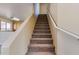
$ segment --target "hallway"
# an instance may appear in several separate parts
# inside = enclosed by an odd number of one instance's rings
[[[53,46],[53,42],[52,35],[51,35],[49,26],[48,22],[47,15],[43,14],[40,14],[37,19],[37,21],[32,35],[32,39],[31,39],[28,51],[28,53],[26,54],[31,55],[54,55],[54,51],[55,53]]]

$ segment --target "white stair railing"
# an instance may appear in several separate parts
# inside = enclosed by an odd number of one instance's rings
[[[55,47],[55,51],[57,55],[79,55],[79,41],[78,38],[79,40],[79,35],[78,35],[67,30],[62,29],[62,28],[57,25],[56,24],[53,17],[52,16],[52,15],[49,11],[48,15],[48,19],[49,23],[52,36],[54,44],[53,42],[53,44]]]
[[[79,39],[79,35],[76,34],[66,30],[61,28],[58,26],[56,24],[53,17],[52,16],[50,12],[49,14],[50,19],[51,17],[50,21],[51,20],[55,28],[63,32],[76,38]]]

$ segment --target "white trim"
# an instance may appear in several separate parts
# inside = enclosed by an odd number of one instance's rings
[[[61,28],[56,25],[52,16],[49,12],[48,15],[50,18],[50,19],[52,22],[55,28],[65,33],[78,39],[79,39],[79,35],[77,35],[73,33],[68,31]]]

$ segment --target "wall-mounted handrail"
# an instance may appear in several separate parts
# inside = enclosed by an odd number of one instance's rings
[[[53,17],[52,17],[51,13],[48,13],[49,16],[51,21],[52,21],[53,24],[55,28],[65,33],[78,39],[79,39],[79,35],[76,34],[69,31],[63,29],[56,25],[56,24]]]

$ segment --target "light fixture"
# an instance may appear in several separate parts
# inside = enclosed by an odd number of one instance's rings
[[[12,20],[16,21],[20,21],[20,19],[15,17],[11,17]]]

